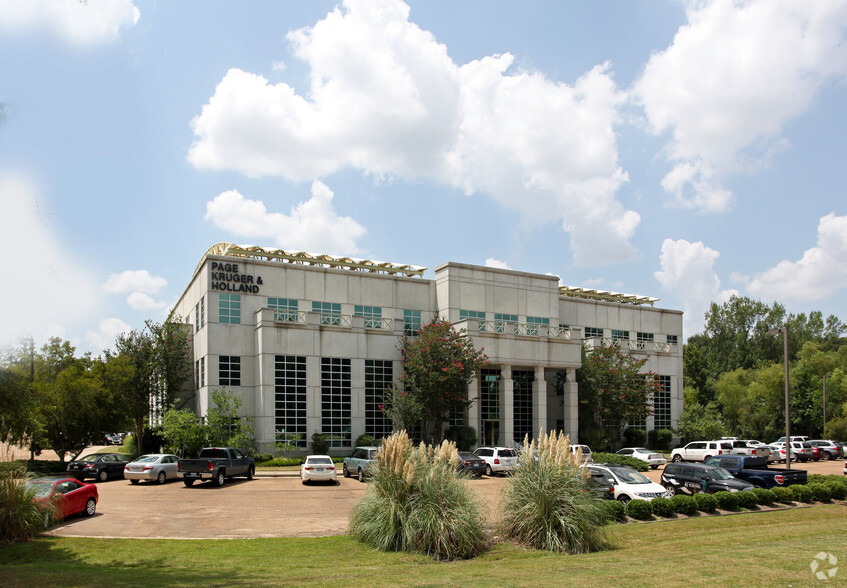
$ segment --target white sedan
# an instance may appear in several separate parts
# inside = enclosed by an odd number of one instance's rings
[[[651,452],[649,449],[641,447],[631,447],[629,448],[624,448],[617,451],[617,454],[635,458],[647,462],[652,469],[657,469],[660,465],[663,466],[667,463],[667,460],[661,452]]]
[[[160,484],[164,484],[168,480],[178,478],[177,467],[179,458],[175,455],[171,454],[146,454],[125,465],[124,470],[124,478],[129,479],[132,484],[137,484],[142,480],[156,481]]]
[[[301,464],[300,471],[301,483],[306,484],[311,481],[331,481],[338,485],[337,471],[331,457],[327,455],[308,455]]]

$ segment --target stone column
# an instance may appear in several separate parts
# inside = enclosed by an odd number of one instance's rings
[[[579,438],[578,435],[578,385],[576,381],[576,368],[566,368],[567,376],[564,385],[564,407],[565,431],[570,437],[570,443],[578,443]]]
[[[482,436],[482,427],[480,407],[481,401],[481,374],[477,372],[477,377],[469,382],[467,390],[467,396],[472,402],[467,412],[467,420],[466,424],[475,428],[477,432],[478,444],[481,444]]]
[[[533,415],[533,436],[537,437],[542,428],[546,434],[550,432],[547,429],[547,382],[545,378],[545,369],[541,366],[536,366],[535,370],[532,393]]]
[[[514,390],[514,382],[512,378],[512,367],[509,365],[504,365],[501,372],[500,405],[500,428],[499,441],[503,446],[510,447],[514,445],[514,404],[513,400]]]

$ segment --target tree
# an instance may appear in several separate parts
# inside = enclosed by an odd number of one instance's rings
[[[163,415],[162,432],[172,452],[183,457],[197,455],[205,444],[205,435],[199,419],[193,411],[182,409],[170,409]]]
[[[241,399],[225,389],[213,390],[211,394],[212,404],[208,410],[206,418],[206,429],[207,441],[210,445],[219,446],[236,447],[249,454],[254,453],[256,447],[253,428],[250,424],[251,419],[239,417],[239,413],[242,403]]]
[[[149,321],[145,323],[153,340],[154,351],[152,359],[152,369],[161,390],[160,407],[160,414],[172,406],[182,408],[191,397],[179,398],[185,383],[191,380],[193,374],[192,370],[193,360],[189,327],[180,320],[178,316],[173,316],[162,324]]]
[[[617,348],[601,346],[584,355],[582,368],[578,371],[580,404],[590,408],[594,426],[605,429],[615,436],[613,440],[620,438],[626,425],[640,422],[652,413],[651,406],[653,397],[660,387],[652,372],[640,373],[647,360],[623,353]]]
[[[134,330],[129,333],[119,335],[116,342],[116,348],[119,354],[124,356],[129,362],[133,368],[128,378],[120,389],[124,399],[127,412],[133,422],[136,444],[138,453],[142,454],[142,438],[145,421],[149,416],[150,410],[150,401],[154,383],[154,346],[153,339],[147,332]]]
[[[451,414],[465,411],[471,404],[467,392],[468,384],[488,362],[483,350],[477,351],[464,330],[456,331],[451,323],[436,316],[427,324],[422,326],[416,338],[403,337],[401,351],[404,372],[401,377],[404,392],[409,395],[420,405],[425,434],[436,442],[440,441],[444,422],[448,420]]]
[[[686,441],[704,439],[718,439],[722,436],[726,435],[726,425],[720,418],[714,406],[705,407],[696,403],[695,405],[685,407],[679,419],[678,426],[679,433],[682,439]]]
[[[31,386],[34,370],[34,352],[32,339],[27,339],[14,349],[10,349],[0,361],[0,441],[16,445],[24,445],[37,427],[35,419],[35,406]]]

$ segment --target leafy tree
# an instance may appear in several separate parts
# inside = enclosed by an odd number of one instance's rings
[[[689,406],[685,407],[679,419],[678,428],[681,437],[686,441],[704,439],[718,439],[726,434],[727,426],[721,419],[714,405],[707,407],[697,404]]]
[[[405,394],[410,395],[420,406],[424,429],[436,442],[441,440],[443,424],[451,414],[466,410],[472,402],[467,395],[468,384],[488,362],[482,350],[477,351],[464,330],[456,331],[451,323],[436,316],[427,324],[422,326],[416,338],[403,338],[401,352],[404,372],[401,377]]]
[[[161,324],[150,321],[145,323],[153,340],[154,352],[152,358],[152,370],[161,389],[161,407],[162,411],[172,406],[182,408],[191,397],[180,397],[184,384],[192,379],[193,354],[191,346],[189,327],[180,320],[177,315]]]
[[[171,451],[177,455],[184,457],[197,455],[205,444],[205,433],[196,414],[192,411],[184,409],[170,409],[163,415],[162,426],[162,433]]]
[[[149,418],[151,396],[154,384],[154,340],[148,332],[134,330],[129,333],[119,335],[116,342],[116,350],[130,363],[133,368],[128,378],[120,388],[121,394],[123,395],[127,412],[133,423],[137,449],[138,454],[142,453],[142,438],[145,421]]]
[[[254,453],[256,447],[253,428],[250,424],[251,419],[240,417],[239,412],[243,401],[231,392],[224,389],[213,390],[211,394],[212,404],[207,411],[206,424],[207,441],[210,445],[236,447],[249,454]]]
[[[35,405],[31,387],[31,382],[34,372],[34,353],[32,339],[23,341],[19,347],[9,350],[5,357],[0,360],[0,441],[16,445],[24,445],[37,427],[35,419]]]
[[[651,406],[653,396],[658,390],[658,382],[651,372],[640,373],[648,359],[622,353],[618,348],[601,346],[584,355],[582,368],[578,371],[580,405],[590,409],[595,426],[604,428],[617,439],[621,436],[626,425],[638,423],[652,413]]]
[[[417,395],[406,391],[392,384],[386,391],[385,397],[381,409],[392,421],[394,431],[411,430],[420,422],[422,414],[422,406]]]

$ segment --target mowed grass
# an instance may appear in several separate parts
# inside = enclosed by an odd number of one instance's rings
[[[847,506],[840,504],[806,508],[617,526],[611,527],[615,549],[586,555],[563,555],[498,544],[476,560],[437,563],[426,557],[374,551],[345,537],[232,540],[181,540],[45,538],[30,543],[0,546],[0,586],[195,586],[267,585],[272,586],[452,586],[618,586],[630,588],[641,586],[821,586],[810,570],[810,562],[820,551],[835,554],[843,568],[827,585],[847,585]]]

